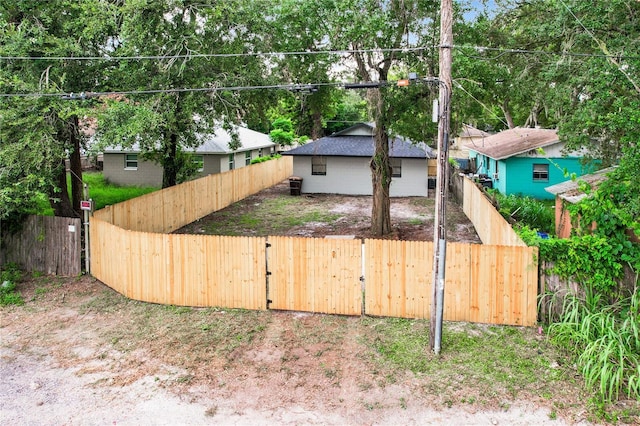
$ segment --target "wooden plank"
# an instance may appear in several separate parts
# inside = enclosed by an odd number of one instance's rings
[[[365,312],[370,315],[403,317],[408,318],[427,318],[430,314],[433,244],[428,242],[381,240],[367,240],[365,242],[366,263],[365,270]]]
[[[349,315],[359,315],[362,301],[360,288],[359,273],[361,262],[361,242],[356,240],[341,240],[285,237],[269,237],[270,245],[268,262],[271,273],[269,280],[269,296],[272,301],[271,308],[278,309]]]
[[[73,276],[81,274],[81,241],[82,225],[80,219],[74,218],[43,216],[28,216],[23,223],[21,229],[11,232],[6,229],[1,230],[2,252],[0,259],[1,263],[14,262],[26,271],[36,271],[48,274],[53,274],[67,276]]]

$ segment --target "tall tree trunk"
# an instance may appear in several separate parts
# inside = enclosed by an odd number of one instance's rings
[[[178,167],[177,160],[178,139],[176,134],[172,133],[165,145],[163,155],[163,182],[162,187],[165,188],[175,186],[177,182]]]
[[[56,179],[55,183],[58,188],[50,188],[49,195],[50,205],[54,211],[54,215],[60,217],[79,217],[78,213],[74,210],[70,200],[67,188],[67,178],[65,160],[62,159],[56,173]]]
[[[322,137],[323,135],[322,114],[320,110],[314,109],[312,115],[312,125],[311,136],[312,140],[316,140]]]
[[[374,117],[376,121],[376,129],[374,135],[374,153],[370,165],[372,176],[372,204],[371,231],[374,236],[382,236],[391,233],[390,196],[389,191],[391,180],[392,170],[389,157],[389,138],[387,129],[382,116],[383,99],[380,93],[380,89],[373,89],[369,91],[369,96],[374,107]]]
[[[71,187],[72,207],[76,212],[80,212],[80,203],[83,198],[82,165],[80,151],[80,142],[78,122],[78,117],[74,115],[67,122],[70,144],[72,147],[72,151],[70,155]]]

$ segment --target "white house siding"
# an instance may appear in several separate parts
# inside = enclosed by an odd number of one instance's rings
[[[372,195],[372,188],[371,171],[369,167],[371,159],[366,157],[326,157],[326,175],[311,175],[311,157],[305,156],[295,156],[293,163],[293,171],[294,175],[303,179],[301,191],[305,193],[321,193],[355,195]],[[402,177],[392,179],[390,193],[391,197],[412,196],[427,196],[427,163],[426,159],[402,158]]]
[[[427,159],[406,158],[402,158],[402,178],[393,178],[391,183],[390,194],[392,197],[411,196],[427,196],[427,187],[428,183],[427,170]]]

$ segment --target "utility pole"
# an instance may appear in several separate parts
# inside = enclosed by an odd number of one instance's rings
[[[438,129],[438,154],[437,177],[437,189],[435,207],[434,242],[433,289],[431,311],[429,348],[436,354],[440,354],[441,344],[444,301],[446,242],[446,204],[448,188],[448,141],[450,122],[450,104],[452,81],[451,75],[453,38],[453,11],[452,0],[441,0],[441,20],[439,58],[439,78],[440,84],[439,97],[440,109]]]

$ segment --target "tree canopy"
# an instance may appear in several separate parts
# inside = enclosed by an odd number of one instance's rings
[[[391,183],[386,142],[393,132],[430,145],[435,140],[436,128],[430,121],[431,104],[438,87],[416,85],[407,88],[377,87],[348,92],[338,88],[335,83],[393,81],[415,71],[420,77],[438,75],[439,2],[435,0],[344,0],[232,0],[225,2],[185,0],[106,0],[30,2],[0,0],[0,218],[23,211],[33,197],[43,194],[54,202],[57,214],[75,214],[67,189],[63,161],[80,153],[82,146],[81,120],[86,116],[97,115],[99,145],[138,146],[145,157],[161,164],[164,170],[163,186],[175,185],[188,170],[189,152],[200,143],[202,134],[219,125],[232,130],[232,124],[243,123],[267,133],[276,118],[285,118],[296,124],[295,134],[318,137],[349,125],[334,122],[369,119],[376,122],[376,153],[371,162],[374,192],[373,227],[379,235],[389,230],[388,188]],[[453,133],[463,122],[493,131],[516,126],[557,127],[569,150],[584,148],[604,165],[618,164],[615,174],[630,194],[625,206],[637,218],[640,183],[634,168],[640,159],[637,145],[640,135],[640,11],[635,0],[617,0],[592,4],[575,0],[497,1],[497,8],[470,20],[458,4],[454,44]],[[313,85],[314,90],[298,92],[258,88],[288,84]],[[115,94],[72,101],[61,96],[81,92]],[[363,114],[363,99],[369,106]]]

